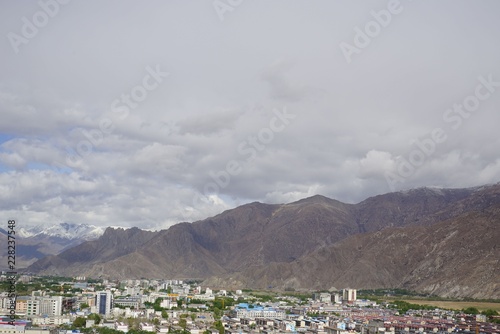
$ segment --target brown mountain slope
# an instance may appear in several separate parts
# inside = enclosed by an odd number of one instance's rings
[[[350,217],[349,205],[320,196],[286,205],[270,205],[258,203],[251,203],[222,213],[212,218],[190,224],[186,223],[177,224],[166,230],[155,233],[149,232],[147,242],[137,237],[138,233],[131,234],[126,241],[128,248],[119,247],[115,249],[109,246],[119,244],[109,242],[109,238],[113,233],[114,229],[108,229],[103,237],[95,242],[86,243],[64,252],[56,257],[49,257],[41,260],[29,267],[29,271],[47,274],[72,275],[83,272],[88,276],[99,274],[114,277],[124,277],[125,271],[129,277],[157,276],[205,278],[211,275],[237,271],[251,264],[264,264],[277,261],[292,260],[301,256],[322,245],[331,244],[356,232],[357,228]],[[312,228],[306,240],[304,240],[304,229]],[[118,232],[116,238],[120,239],[125,232]]]
[[[348,238],[336,244],[313,252],[292,263],[277,263],[264,267],[254,267],[222,280],[218,278],[206,280],[209,285],[230,284],[234,286],[259,288],[274,287],[312,288],[319,289],[354,287],[369,289],[374,288],[404,288],[426,292],[449,297],[500,298],[500,204],[485,211],[468,213],[456,218],[428,226],[397,228],[390,228],[373,233],[359,234]]]
[[[356,221],[359,226],[359,232],[373,232],[388,227],[431,224],[463,213],[456,210],[450,210],[450,206],[460,202],[465,199],[469,199],[476,193],[475,189],[443,189],[420,188],[402,192],[390,193],[369,198],[356,205]],[[444,213],[444,216],[435,216],[440,212]]]
[[[49,256],[42,259],[36,262],[27,269],[28,271],[37,272],[48,267],[53,268],[46,274],[53,274],[66,273],[68,268],[80,268],[78,272],[86,272],[96,263],[103,263],[131,253],[146,244],[156,233],[141,230],[137,228],[133,228],[125,230],[108,228],[105,232],[99,239],[85,242],[75,247],[69,249],[57,255]]]

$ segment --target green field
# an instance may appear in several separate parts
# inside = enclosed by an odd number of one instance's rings
[[[420,299],[409,299],[401,298],[400,300],[406,301],[406,302],[414,304],[426,305],[435,306],[439,308],[461,310],[470,307],[476,307],[479,311],[483,311],[488,309],[497,310],[500,314],[500,303],[488,302],[463,301],[436,301]]]

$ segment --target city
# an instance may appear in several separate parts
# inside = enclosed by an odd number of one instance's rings
[[[341,334],[360,333],[364,334],[455,333],[500,333],[500,317],[494,309],[481,312],[474,308],[458,311],[441,309],[426,305],[415,305],[400,301],[391,302],[359,298],[357,289],[346,288],[336,291],[326,291],[311,293],[293,291],[277,292],[242,290],[218,290],[203,286],[198,281],[137,279],[117,281],[102,279],[51,277],[20,275],[16,283],[17,291],[14,326],[8,323],[8,317],[4,316],[0,325],[0,334],[15,334],[120,333],[229,333],[290,333]],[[8,305],[12,302],[6,293],[0,293],[0,314],[8,314]],[[6,277],[1,275],[3,284]]]

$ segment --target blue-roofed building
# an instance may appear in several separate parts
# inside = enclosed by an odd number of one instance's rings
[[[282,310],[269,307],[264,307],[259,305],[255,305],[244,303],[239,303],[231,312],[231,316],[234,318],[261,318],[278,319],[282,319],[286,318],[286,313]]]

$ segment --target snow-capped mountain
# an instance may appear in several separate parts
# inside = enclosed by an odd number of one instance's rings
[[[98,239],[104,232],[106,228],[87,224],[61,223],[46,223],[48,224],[33,226],[22,226],[20,223],[16,228],[16,263],[17,267],[24,268],[44,257],[58,254],[66,249],[73,247],[87,241]],[[7,264],[7,247],[0,249],[0,269],[5,269],[2,264]],[[1,235],[6,231],[0,230]]]
[[[81,240],[93,240],[98,238],[105,232],[105,227],[101,227],[85,224],[63,223],[42,225],[30,227],[23,227],[19,228],[17,234],[24,238],[29,238],[41,236],[55,237],[65,239],[72,240],[76,239]]]

